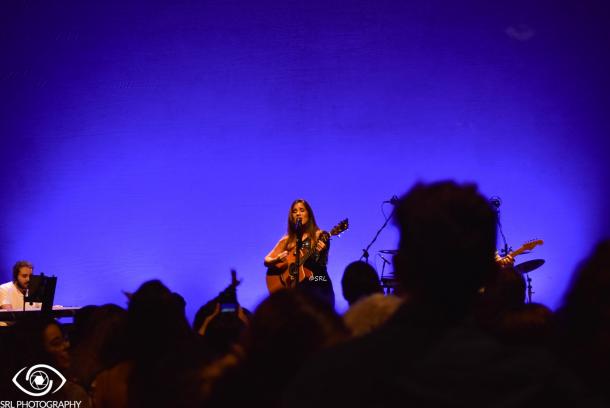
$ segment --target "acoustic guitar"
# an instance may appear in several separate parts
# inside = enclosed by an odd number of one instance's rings
[[[298,282],[302,282],[306,279],[313,279],[313,272],[304,266],[307,260],[312,256],[319,256],[318,251],[314,248],[302,248],[299,262],[296,261],[296,249],[290,252],[285,260],[269,268],[266,278],[266,283],[270,294],[284,288],[291,288],[296,286]],[[344,219],[332,228],[330,232],[323,231],[320,235],[318,239],[327,244],[332,236],[337,236],[348,229],[349,226],[348,219]],[[273,272],[271,275],[269,272]]]

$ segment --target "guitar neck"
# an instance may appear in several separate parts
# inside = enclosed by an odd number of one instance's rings
[[[517,256],[523,253],[527,250],[530,250],[534,248],[539,245],[540,245],[544,244],[542,240],[534,240],[536,241],[531,241],[523,245],[516,250],[509,253],[513,257]]]
[[[513,257],[515,257],[522,254],[526,249],[523,247],[521,247],[516,250],[509,253]]]
[[[330,232],[322,231],[318,239],[326,244],[330,241],[331,237],[336,236],[340,234],[344,231],[348,229],[348,219],[346,218],[332,228]],[[299,267],[303,265],[311,255],[318,252],[313,246],[310,251],[303,256],[299,263]]]
[[[308,253],[301,257],[300,262],[299,261],[298,266],[302,266],[309,258],[314,251],[309,251]]]
[[[312,255],[318,251],[314,248],[310,248],[312,249],[302,256],[298,265],[298,266],[302,266],[311,256]],[[326,243],[330,240],[330,236],[326,236],[325,232],[321,234],[319,240],[321,240]]]

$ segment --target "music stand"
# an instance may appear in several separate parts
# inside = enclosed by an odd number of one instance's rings
[[[48,312],[52,310],[57,282],[57,277],[49,277],[41,273],[41,275],[31,275],[28,288],[28,295],[24,297],[24,307],[26,302],[35,303],[39,302],[42,304],[41,309],[42,312]]]

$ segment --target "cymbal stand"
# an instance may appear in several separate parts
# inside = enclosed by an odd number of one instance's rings
[[[381,278],[380,278],[383,284],[383,278],[385,277],[384,273],[386,264],[390,264],[390,262],[384,257],[380,254],[378,254],[380,258],[381,258],[383,263],[382,266]],[[385,288],[385,295],[389,295],[391,293],[390,288]]]
[[[532,279],[530,278],[529,273],[525,273],[527,285],[526,287],[527,289],[527,303],[532,303],[532,294],[534,294],[532,284],[531,286]]]

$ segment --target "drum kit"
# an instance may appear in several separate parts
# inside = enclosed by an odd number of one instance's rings
[[[534,292],[532,291],[531,280],[529,273],[541,267],[545,263],[545,259],[534,259],[532,260],[526,261],[513,266],[514,269],[526,278],[527,283],[528,299],[529,303],[531,303],[531,296]],[[394,293],[397,287],[399,286],[398,281],[393,272],[386,274],[384,273],[385,265],[388,261],[382,256],[381,257],[384,262],[380,279],[382,288],[386,294]],[[392,255],[396,255],[399,250],[379,250],[379,254]]]

